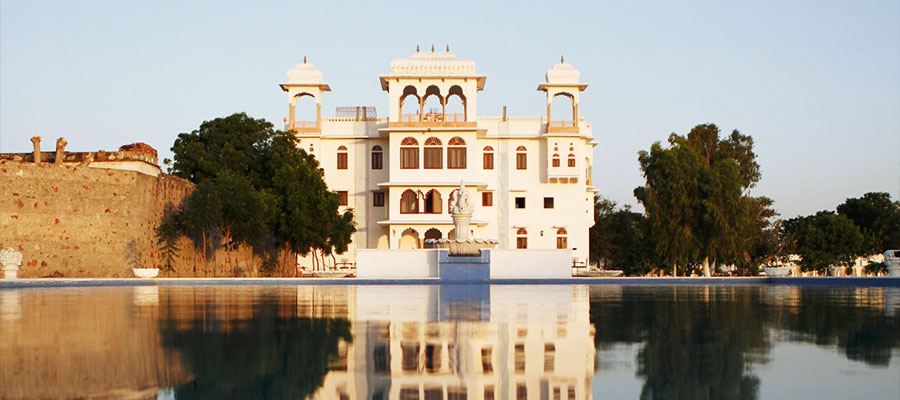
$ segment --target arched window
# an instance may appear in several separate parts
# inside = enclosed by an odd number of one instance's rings
[[[519,146],[516,150],[516,168],[519,170],[523,170],[527,169],[527,149],[523,146]]]
[[[556,241],[557,249],[565,249],[568,247],[567,244],[567,232],[565,228],[559,228],[557,231],[557,236]]]
[[[574,96],[568,93],[562,92],[556,94],[551,101],[550,120],[550,126],[556,128],[575,127],[575,113]]]
[[[576,159],[574,154],[569,154],[568,159],[568,167],[575,167],[576,165]]]
[[[519,228],[516,233],[516,249],[527,249],[527,230],[524,228]]]
[[[444,100],[440,93],[440,91],[437,86],[432,85],[427,88],[422,101],[423,113],[422,120],[428,122],[443,122],[444,104]]]
[[[441,231],[435,228],[431,228],[426,231],[424,235],[424,239],[440,239],[442,236]]]
[[[459,137],[452,137],[448,142],[448,168],[453,169],[466,169],[466,152],[465,141]]]
[[[420,120],[421,100],[414,86],[406,86],[400,99],[400,122],[417,122]]]
[[[379,145],[374,145],[371,150],[371,168],[374,170],[379,170],[383,168],[383,148]]]
[[[558,154],[553,154],[552,159],[552,167],[560,167],[560,158]]]
[[[337,169],[348,169],[348,155],[346,146],[340,145],[337,150]]]
[[[295,95],[290,106],[291,128],[316,128],[318,117],[318,106],[314,95],[306,92]]]
[[[494,149],[490,146],[485,146],[483,150],[483,169],[489,170],[494,168]]]
[[[407,137],[402,140],[400,149],[401,165],[401,169],[418,169],[418,142],[413,137]]]
[[[441,209],[442,201],[440,193],[436,190],[433,189],[426,193],[425,197],[424,212],[434,214],[441,214]]]
[[[411,214],[418,213],[418,197],[416,193],[412,190],[408,190],[404,191],[401,198],[400,212],[404,214]]]
[[[454,85],[449,90],[445,102],[445,121],[450,122],[462,122],[466,121],[466,111],[465,109],[466,99],[460,86]]]
[[[430,137],[425,141],[424,154],[424,169],[442,169],[442,143],[437,137]]]

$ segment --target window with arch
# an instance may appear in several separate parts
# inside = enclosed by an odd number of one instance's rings
[[[422,99],[422,107],[423,109],[422,120],[428,122],[440,122],[443,120],[444,108],[444,100],[440,93],[439,87],[432,85],[426,89],[425,94]]]
[[[444,112],[445,110],[445,121],[450,122],[462,122],[466,121],[466,113],[465,106],[466,100],[461,87],[457,85],[453,85],[448,91],[445,101]]]
[[[516,233],[516,249],[527,249],[527,230],[524,228],[519,228]]]
[[[559,249],[565,249],[568,247],[567,244],[567,230],[564,228],[560,228],[557,230],[556,243],[556,248]]]
[[[346,146],[340,145],[337,150],[337,169],[348,169],[348,155],[347,151],[348,151]]]
[[[442,169],[442,143],[437,137],[430,137],[425,141],[424,150],[424,169]]]
[[[379,170],[383,168],[383,148],[379,145],[374,145],[371,150],[371,168],[374,170]]]
[[[575,126],[575,118],[576,120],[574,97],[572,94],[565,92],[561,92],[555,94],[551,100],[550,121],[550,126],[554,128],[569,127]]]
[[[516,150],[516,168],[519,170],[523,170],[527,169],[527,149],[523,146],[518,146]]]
[[[448,147],[447,151],[448,155],[448,169],[466,169],[466,152],[465,141],[460,137],[452,137],[448,142]]]
[[[576,165],[576,159],[574,154],[569,154],[568,159],[568,167],[575,167]]]
[[[560,156],[557,154],[553,154],[552,159],[552,167],[560,167]]]
[[[420,118],[421,105],[422,103],[415,87],[410,85],[405,87],[400,99],[400,122],[418,122]]]
[[[425,213],[436,214],[441,214],[441,209],[442,201],[440,193],[436,190],[432,189],[425,194],[424,211]]]
[[[401,160],[400,165],[401,169],[418,169],[418,142],[413,137],[408,137],[401,140],[400,156]]]
[[[490,146],[485,146],[483,150],[483,169],[490,170],[494,168],[494,149]]]
[[[409,214],[418,213],[418,197],[415,191],[409,189],[404,191],[401,197],[400,212],[404,214]]]

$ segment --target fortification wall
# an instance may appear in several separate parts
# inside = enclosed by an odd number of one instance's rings
[[[163,264],[154,233],[166,208],[175,208],[193,188],[193,183],[165,174],[153,176],[139,171],[103,168],[100,162],[85,165],[41,163],[0,159],[0,248],[13,247],[23,253],[23,265],[18,273],[21,278],[54,276],[77,277],[130,277],[134,266],[161,268],[160,276],[194,277],[213,276],[255,276],[261,261],[246,248],[226,255],[222,249],[205,257],[189,238],[178,239],[179,254],[174,271],[163,271]]]

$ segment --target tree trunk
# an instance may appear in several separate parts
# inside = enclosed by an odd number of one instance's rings
[[[711,275],[710,267],[709,258],[708,256],[705,256],[702,264],[703,266],[703,272],[705,277],[710,277]]]
[[[673,277],[677,277],[677,263],[673,263]]]

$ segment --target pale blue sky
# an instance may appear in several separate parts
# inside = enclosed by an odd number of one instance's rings
[[[65,136],[74,151],[110,149],[136,141],[148,142],[166,158],[177,133],[194,130],[202,121],[241,111],[279,124],[287,112],[286,98],[277,85],[305,54],[322,72],[334,91],[325,96],[323,112],[332,116],[335,106],[372,105],[385,116],[388,96],[379,89],[378,75],[388,73],[390,60],[410,56],[418,42],[424,49],[449,43],[456,56],[477,61],[477,71],[489,77],[478,102],[480,115],[499,115],[506,104],[511,115],[544,115],[544,95],[534,89],[562,52],[590,86],[581,98],[580,113],[592,122],[596,139],[594,181],[604,196],[633,205],[632,189],[642,183],[636,153],[673,132],[685,133],[697,123],[714,122],[724,130],[738,129],[754,138],[763,176],[753,194],[771,196],[784,218],[831,208],[848,198],[870,191],[887,191],[900,198],[900,7],[899,1],[607,2],[603,1],[490,3],[484,2],[294,2],[255,4],[248,2],[0,1],[0,152],[29,151],[31,135],[41,134],[48,152],[58,136]]]

